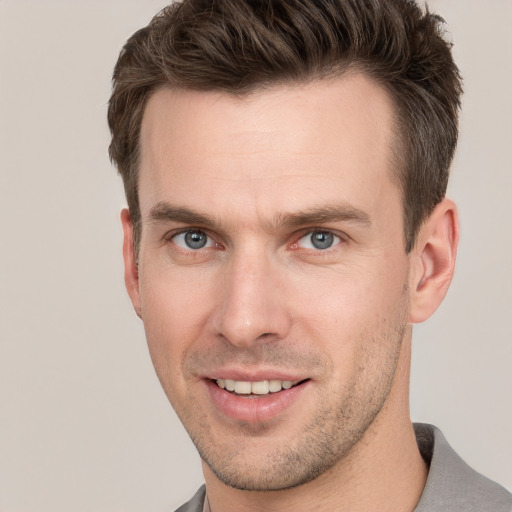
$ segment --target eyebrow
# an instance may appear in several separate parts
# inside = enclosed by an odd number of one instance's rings
[[[288,213],[286,212],[278,215],[276,224],[288,227],[298,227],[306,225],[323,224],[331,222],[353,222],[367,226],[371,225],[371,220],[369,215],[365,212],[352,206],[343,204],[337,205],[330,205],[322,207],[309,209],[305,211],[296,213],[292,212]]]
[[[282,212],[277,215],[272,223],[270,223],[270,227],[277,227],[294,228],[304,226],[319,225],[334,222],[354,222],[366,226],[371,226],[371,221],[370,216],[365,212],[350,205],[341,204],[313,208],[298,212]],[[202,226],[208,228],[219,228],[221,223],[217,221],[214,217],[201,213],[189,208],[174,206],[164,201],[158,203],[151,208],[148,218],[149,222],[178,222],[186,224]]]
[[[173,206],[166,202],[159,202],[150,209],[149,216],[149,222],[170,222],[168,221],[180,222],[186,224],[193,224],[200,225],[211,228],[218,226],[218,222],[212,217],[198,212],[189,208]]]

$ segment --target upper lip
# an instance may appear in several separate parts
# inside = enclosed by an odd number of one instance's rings
[[[306,380],[308,377],[302,374],[285,370],[273,369],[258,369],[252,370],[242,369],[229,369],[219,369],[208,373],[204,378],[215,380],[220,379],[228,379],[236,381],[253,382],[259,382],[267,380],[296,381]]]

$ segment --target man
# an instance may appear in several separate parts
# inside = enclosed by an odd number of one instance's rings
[[[441,20],[410,2],[395,0],[280,0],[276,1],[192,0],[170,6],[128,41],[117,63],[108,117],[112,134],[111,155],[123,177],[129,208],[123,211],[125,282],[135,310],[143,321],[152,359],[165,392],[200,453],[206,484],[181,511],[294,510],[511,511],[512,497],[504,489],[474,472],[458,458],[435,427],[410,424],[408,397],[412,324],[429,319],[444,298],[452,277],[458,241],[458,223],[455,203],[445,198],[449,167],[456,144],[461,81],[447,44],[442,37]]]

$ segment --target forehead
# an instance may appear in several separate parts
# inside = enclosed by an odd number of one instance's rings
[[[157,203],[164,201],[181,206],[191,206],[216,215],[228,210],[232,213],[237,207],[246,214],[253,210],[274,216],[278,209],[292,210],[318,206],[318,202],[346,202],[358,208],[373,208],[387,195],[398,201],[399,194],[392,178],[393,167],[392,154],[394,108],[386,91],[362,74],[349,74],[338,78],[301,85],[281,85],[242,98],[224,93],[168,89],[159,90],[148,101],[141,128],[141,171],[139,189],[142,217]]]

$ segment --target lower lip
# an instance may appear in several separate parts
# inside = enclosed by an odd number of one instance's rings
[[[310,381],[306,381],[289,389],[265,395],[237,395],[220,388],[215,382],[207,379],[205,381],[208,392],[214,404],[222,414],[232,419],[252,423],[258,423],[268,421],[278,416],[284,412],[294,404],[310,384]]]

